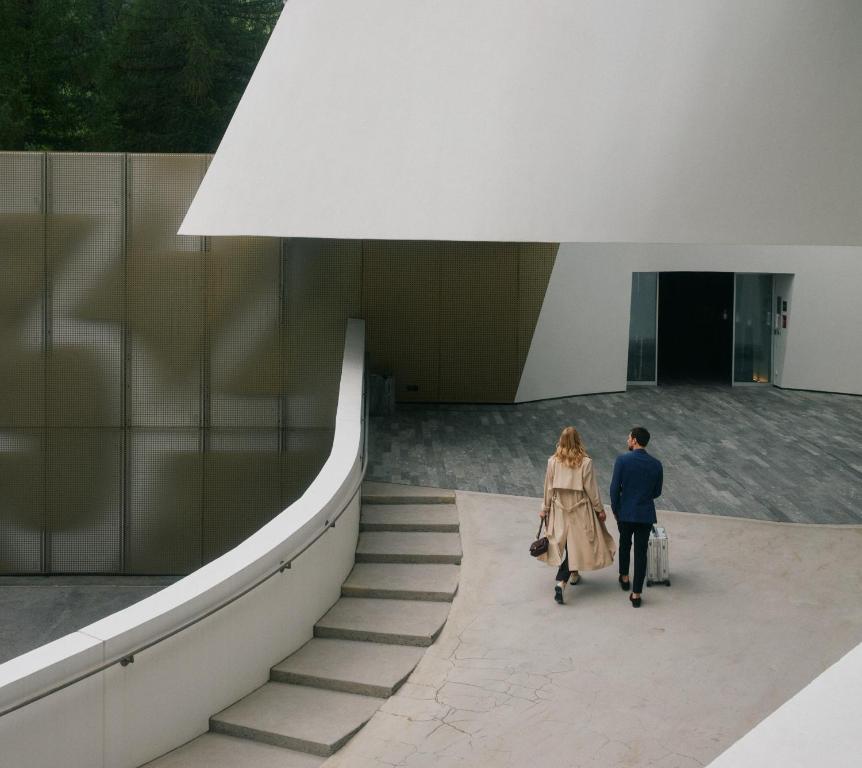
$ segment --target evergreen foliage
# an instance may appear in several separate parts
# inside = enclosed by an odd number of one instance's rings
[[[214,152],[283,7],[280,0],[0,0],[0,151],[29,149],[99,151]]]

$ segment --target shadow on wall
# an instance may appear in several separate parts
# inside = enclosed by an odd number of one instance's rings
[[[0,555],[1,573],[188,573],[241,541],[298,497],[319,470],[331,447],[345,324],[352,307],[339,292],[344,286],[318,278],[324,264],[291,268],[300,258],[274,239],[181,237],[174,234],[208,164],[206,156],[86,155],[7,153],[0,155],[0,175],[11,182],[0,191],[0,267],[6,277],[0,285]]]

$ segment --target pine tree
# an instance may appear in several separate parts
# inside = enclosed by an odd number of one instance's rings
[[[132,0],[123,15],[112,50],[113,89],[119,120],[122,149],[128,151],[171,152],[214,152],[244,90],[282,8],[282,0]]]
[[[106,42],[115,23],[121,0],[0,0],[0,149],[89,150],[110,135],[113,122],[113,111],[102,86]]]

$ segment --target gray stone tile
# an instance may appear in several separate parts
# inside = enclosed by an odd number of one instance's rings
[[[737,388],[709,386],[674,386],[655,388],[634,388],[630,392],[576,397],[518,405],[402,405],[394,416],[372,418],[369,478],[382,481],[524,496],[540,496],[545,462],[563,425],[574,424],[580,431],[597,466],[602,494],[605,499],[615,456],[624,449],[625,435],[634,424],[644,424],[654,436],[649,450],[665,463],[665,493],[659,504],[666,509],[769,520],[818,523],[862,523],[862,456],[856,435],[862,434],[862,397],[762,388]]]

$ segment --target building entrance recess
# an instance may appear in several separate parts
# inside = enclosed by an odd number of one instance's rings
[[[658,326],[658,383],[715,383],[731,385],[732,381],[733,341],[734,273],[694,272],[666,272],[659,275]]]

